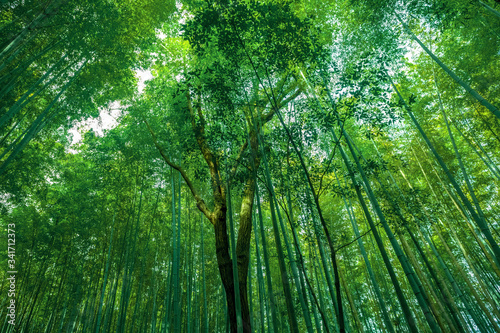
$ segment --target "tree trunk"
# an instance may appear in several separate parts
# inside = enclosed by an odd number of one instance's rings
[[[256,188],[256,194],[258,213],[260,226],[260,230],[262,242],[264,256],[264,260],[266,275],[266,280],[267,284],[270,307],[272,323],[273,331],[278,332],[279,331],[278,324],[276,304],[271,278],[271,272],[269,260],[269,253],[268,255],[266,236],[263,225],[263,221],[262,212],[260,204],[260,198],[258,188]]]
[[[205,265],[204,244],[204,231],[203,220],[203,216],[200,212],[201,218],[201,254],[202,268],[203,286],[202,284],[203,292],[203,324],[204,332],[208,333],[209,331],[208,313],[207,308],[206,284]],[[192,272],[192,268],[191,266],[191,270]],[[191,279],[191,274],[190,277]]]
[[[243,332],[251,332],[251,326],[249,305],[247,289],[247,281],[248,273],[250,244],[252,233],[252,222],[253,200],[255,193],[255,181],[254,177],[250,177],[247,181],[243,195],[240,211],[240,219],[236,249],[237,262],[238,266],[238,277],[241,302],[241,310],[243,325]]]
[[[386,328],[390,333],[394,333],[394,329],[388,313],[387,308],[381,294],[380,288],[377,281],[376,281],[374,273],[366,252],[363,241],[359,232],[357,222],[353,211],[351,201],[349,197],[347,203],[346,197],[343,193],[342,197],[355,235],[358,240],[357,242],[364,260],[370,279],[374,288],[374,291],[382,313],[383,320],[386,326]],[[341,185],[338,177],[334,169],[334,175],[336,179],[338,185],[341,186]]]
[[[339,329],[340,333],[345,333],[344,320],[344,315],[342,303],[342,298],[340,286],[340,281],[338,265],[336,257],[336,251],[329,231],[327,227],[319,201],[319,197],[312,183],[308,170],[301,153],[297,147],[289,130],[284,122],[279,110],[276,110],[277,115],[287,135],[290,142],[298,157],[306,179],[312,194],[321,224],[328,243],[335,279],[334,285],[335,284],[337,307],[337,312],[336,312],[339,325]],[[335,301],[332,296],[332,301],[335,302]]]
[[[220,202],[216,204],[214,211],[214,220],[213,220],[215,236],[216,254],[217,262],[222,282],[225,290],[229,322],[232,333],[236,333],[237,331],[235,295],[232,262],[229,252],[229,239],[227,231],[227,221],[226,223],[227,208],[225,202],[220,201]]]
[[[264,300],[265,296],[264,285],[264,279],[262,271],[262,265],[260,257],[259,238],[257,231],[257,227],[255,223],[255,215],[252,221],[255,241],[256,255],[257,278],[259,294],[259,299],[260,321],[260,331],[264,333],[264,317],[265,319],[264,310]]]
[[[392,79],[388,76],[393,87],[398,96],[403,103],[406,110],[411,119],[417,128],[422,137],[440,165],[454,188],[474,220],[488,241],[493,251],[498,262],[500,262],[500,248],[492,235],[488,225],[478,214],[458,184],[454,176],[453,176],[443,160],[432,144],[413,114],[410,108],[392,81]]]
[[[116,212],[113,217],[113,221],[111,229],[110,239],[105,268],[104,275],[103,284],[100,298],[96,325],[95,329],[95,333],[99,333],[102,310],[104,299],[105,291],[107,283],[109,269],[110,261],[110,257],[112,245],[114,226]]]

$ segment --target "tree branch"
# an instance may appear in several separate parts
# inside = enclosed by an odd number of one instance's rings
[[[225,188],[218,167],[218,162],[216,157],[211,150],[206,140],[205,135],[205,130],[204,126],[205,122],[201,109],[201,105],[197,105],[197,112],[200,117],[201,125],[199,126],[196,124],[195,115],[189,91],[187,91],[186,94],[187,104],[190,115],[192,127],[198,144],[204,158],[209,168],[213,187],[219,192],[221,196],[225,198]]]
[[[213,225],[212,217],[213,213],[209,210],[204,201],[201,197],[197,192],[193,184],[187,175],[184,169],[179,166],[171,161],[167,156],[163,148],[159,145],[158,141],[154,132],[147,121],[143,115],[143,120],[147,127],[152,137],[154,144],[160,153],[165,162],[171,167],[179,172],[188,186],[192,194],[196,201],[197,206],[199,209],[208,219]]]
[[[343,245],[338,247],[335,251],[336,252],[337,252],[346,247],[352,244],[372,231],[372,228],[371,228],[365,232],[351,241]],[[376,227],[382,223],[380,222],[375,225]]]
[[[191,97],[189,91],[186,94],[187,104],[190,115],[192,127],[198,144],[203,155],[207,163],[211,170],[215,167],[214,162],[214,157],[208,145],[204,136],[205,130],[204,125],[205,123],[204,118],[201,112],[201,106],[198,105],[197,112],[200,117],[201,124],[199,127],[196,123],[195,116],[195,112],[192,105]]]

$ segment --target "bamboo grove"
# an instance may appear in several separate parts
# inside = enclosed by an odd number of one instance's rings
[[[152,332],[457,332],[500,332],[500,4],[490,0],[335,1],[265,0],[205,1],[109,0],[1,0],[0,5],[0,221],[2,227],[0,267],[0,332]],[[117,122],[103,131],[84,124],[120,104]],[[152,74],[144,85],[141,73]],[[72,138],[77,129],[83,138]]]

